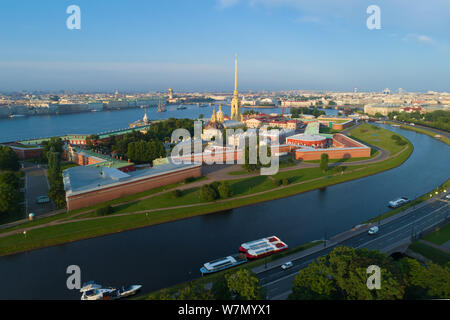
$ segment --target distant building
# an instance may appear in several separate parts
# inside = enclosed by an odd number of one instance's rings
[[[378,113],[382,114],[383,116],[387,116],[390,112],[394,112],[395,111],[400,112],[401,108],[403,107],[402,105],[392,104],[368,104],[364,106],[364,111],[365,113],[370,115],[374,115]]]

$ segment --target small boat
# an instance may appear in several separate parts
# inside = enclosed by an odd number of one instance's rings
[[[83,294],[81,298],[81,300],[95,301],[96,300],[116,300],[121,298],[120,292],[117,289],[113,288],[101,288],[99,289],[94,289],[83,292]]]
[[[203,107],[208,107],[208,105],[206,104],[202,104],[198,107],[205,108]]]
[[[89,281],[89,282],[84,283],[80,290],[81,293],[91,290],[96,289],[100,289],[103,287],[99,284],[97,284],[93,281]]]
[[[9,118],[24,117],[26,116],[24,115],[19,114],[15,115],[9,115]]]
[[[181,106],[181,105],[177,107],[177,111],[178,110],[188,109],[184,106]]]
[[[200,269],[201,273],[204,274],[208,274],[220,271],[239,265],[247,262],[248,261],[244,254],[240,254],[232,255],[206,263]]]
[[[119,290],[120,294],[121,299],[122,298],[134,295],[135,294],[142,288],[142,285],[133,285],[129,286],[124,286]]]

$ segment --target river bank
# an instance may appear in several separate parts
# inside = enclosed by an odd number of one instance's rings
[[[292,182],[287,186],[274,187],[273,182],[267,177],[261,176],[234,180],[234,196],[229,199],[204,204],[198,197],[198,187],[186,190],[180,199],[171,199],[169,190],[148,199],[119,207],[112,216],[96,217],[91,208],[85,214],[73,213],[63,214],[59,217],[51,217],[49,221],[36,222],[32,227],[28,225],[12,230],[12,234],[8,234],[9,230],[1,230],[0,255],[7,255],[105,235],[164,223],[216,212],[225,211],[250,205],[283,198],[317,189],[323,188],[376,174],[399,166],[408,159],[414,149],[409,140],[406,147],[395,146],[388,138],[393,133],[383,129],[377,129],[378,144],[384,142],[383,146],[391,152],[398,151],[386,160],[369,165],[351,166],[335,166],[328,173],[324,174],[317,168],[286,171],[276,175],[274,179],[287,178]],[[363,133],[368,137],[372,137],[369,131]],[[28,231],[25,236],[24,230]]]
[[[67,279],[66,270],[69,265],[77,264],[82,269],[82,281],[94,280],[105,285],[118,286],[129,283],[138,283],[143,285],[142,295],[199,278],[199,267],[207,261],[226,256],[238,248],[240,243],[273,235],[278,236],[292,248],[317,239],[331,238],[387,211],[387,202],[400,195],[414,199],[446,181],[450,175],[447,160],[450,156],[450,149],[437,140],[425,135],[385,125],[379,125],[407,138],[414,146],[414,151],[407,161],[397,168],[374,175],[268,202],[255,204],[222,212],[218,212],[107,235],[13,255],[0,257],[0,281],[2,285],[0,299],[80,299],[79,292],[68,290],[65,284]],[[102,225],[104,220],[98,220],[92,225]],[[193,185],[184,185],[189,189]]]

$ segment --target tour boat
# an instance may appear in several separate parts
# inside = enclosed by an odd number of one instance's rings
[[[208,274],[224,270],[244,263],[248,261],[244,254],[240,254],[232,255],[206,263],[204,265],[200,270],[202,274]]]
[[[142,285],[133,285],[129,286],[124,286],[119,290],[120,294],[121,299],[122,298],[134,295],[135,294],[142,288]]]
[[[239,251],[245,253],[248,259],[256,259],[260,258],[280,252],[288,249],[288,245],[280,240],[277,236],[272,236],[266,238],[244,243],[240,246]]]

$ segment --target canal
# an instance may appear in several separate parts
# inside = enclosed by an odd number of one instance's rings
[[[0,258],[0,299],[80,299],[80,293],[66,289],[66,268],[70,265],[80,265],[83,281],[95,280],[106,285],[143,284],[143,292],[149,292],[199,277],[199,269],[202,263],[236,252],[242,242],[272,235],[276,235],[293,247],[309,241],[332,236],[387,211],[387,202],[399,196],[416,197],[446,181],[450,175],[448,160],[450,156],[450,148],[437,140],[422,134],[384,125],[380,125],[407,137],[414,145],[414,152],[402,166],[380,174],[306,193],[237,209],[144,228]]]

